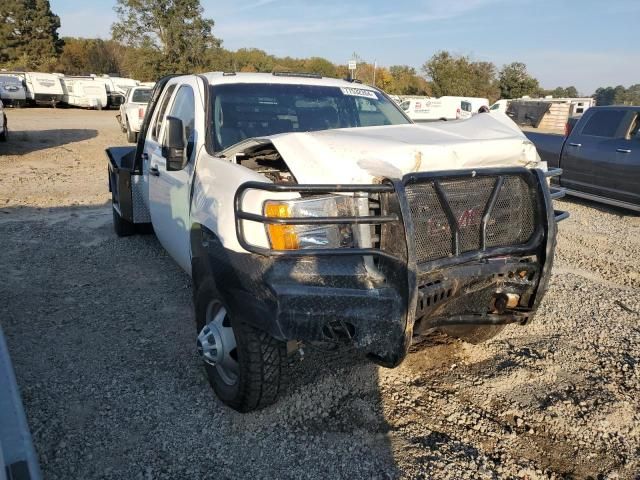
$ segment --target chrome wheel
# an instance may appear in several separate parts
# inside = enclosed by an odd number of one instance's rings
[[[197,344],[198,352],[206,363],[214,367],[223,382],[230,386],[235,385],[238,381],[239,368],[237,358],[237,347],[235,337],[228,314],[225,308],[219,301],[213,300],[208,305],[206,311],[205,325],[199,334],[197,340]]]

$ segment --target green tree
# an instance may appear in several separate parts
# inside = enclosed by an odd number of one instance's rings
[[[316,74],[327,77],[336,77],[336,68],[334,64],[323,58],[319,57],[312,57],[304,61],[303,71],[306,72]]]
[[[520,62],[515,62],[504,66],[500,72],[499,79],[499,85],[501,97],[507,99],[519,98],[526,95],[537,95],[540,89],[538,80],[528,74],[525,64]]]
[[[101,39],[88,39],[67,37],[63,39],[64,41],[64,47],[57,64],[56,70],[69,75],[78,75],[94,73],[99,74],[119,73],[122,69],[122,58],[125,53],[126,48],[112,41],[105,41]]]
[[[566,88],[565,91],[566,96],[570,98],[574,98],[579,97],[579,93],[575,86],[570,86]]]
[[[232,57],[233,65],[232,70],[237,71],[260,72],[272,72],[276,63],[275,58],[262,50],[253,48],[250,49],[242,48],[233,53]]]
[[[388,68],[392,79],[389,89],[389,93],[400,95],[431,95],[431,90],[426,80],[418,75],[415,68],[405,65],[395,65]]]
[[[437,97],[446,95],[457,96],[471,96],[497,98],[497,91],[495,74],[496,70],[495,65],[489,62],[474,62],[467,56],[454,56],[445,51],[440,51],[421,67],[431,82],[433,93]]]
[[[48,0],[4,0],[0,11],[0,64],[12,68],[16,67],[49,71],[55,64],[63,43],[59,39],[57,31],[60,26],[59,17],[52,12]]]
[[[203,10],[199,0],[118,0],[115,9],[119,19],[112,27],[112,37],[122,44],[139,49],[140,61],[153,68],[155,76],[171,73],[189,73],[206,69],[208,57],[207,50],[219,47],[221,42],[212,34],[214,20],[203,18]]]

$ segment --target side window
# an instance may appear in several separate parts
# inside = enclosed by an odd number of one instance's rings
[[[167,89],[160,105],[158,111],[157,115],[155,119],[152,131],[152,138],[157,141],[160,133],[162,124],[166,114],[166,110],[174,90],[175,90],[175,85],[170,85]]]
[[[356,104],[361,126],[363,127],[389,124],[390,123],[383,113],[378,108],[372,101],[366,98],[356,98]]]
[[[472,110],[472,106],[470,102],[462,101],[461,104],[462,110],[463,110],[467,112],[471,112]]]
[[[187,157],[190,158],[193,149],[195,138],[195,134],[194,130],[195,126],[195,103],[194,92],[190,86],[184,85],[178,91],[172,106],[168,114],[168,116],[174,117],[182,120],[183,126],[185,130],[185,136],[187,140]]]
[[[602,137],[611,138],[615,137],[622,121],[626,115],[626,112],[622,110],[615,110],[603,110],[595,112],[587,122],[581,131],[582,135]]]

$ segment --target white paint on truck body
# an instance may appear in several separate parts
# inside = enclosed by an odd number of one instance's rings
[[[182,268],[190,274],[191,268],[190,232],[194,224],[201,224],[215,234],[227,249],[237,252],[246,252],[238,243],[234,210],[234,198],[239,186],[248,181],[270,182],[266,177],[237,163],[236,156],[261,144],[271,143],[278,151],[299,183],[371,184],[385,177],[399,177],[412,172],[498,167],[517,167],[538,168],[542,166],[533,145],[510,119],[480,114],[465,122],[451,122],[337,129],[312,132],[286,133],[245,140],[215,155],[206,152],[205,143],[207,125],[204,82],[195,75],[173,78],[168,82],[155,110],[144,145],[143,173],[148,190],[147,199],[154,228],[161,243]],[[180,89],[186,87],[193,89],[195,100],[195,116],[190,134],[193,145],[192,155],[186,168],[178,172],[167,172],[162,147],[167,116],[172,114]],[[353,84],[342,80],[275,76],[268,74],[241,74],[225,76],[221,72],[206,75],[211,87],[222,84],[256,83],[333,86],[343,88],[354,88]],[[271,193],[253,190],[243,195],[242,208],[247,212],[261,214],[265,200],[292,199],[300,195],[289,193]],[[254,245],[268,247],[268,238],[263,224],[244,221],[246,238]],[[365,85],[357,85],[358,91],[348,92],[364,96],[377,90]],[[152,169],[157,169],[159,176],[149,174]]]

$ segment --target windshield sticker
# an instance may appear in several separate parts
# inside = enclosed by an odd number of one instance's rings
[[[361,97],[373,99],[377,100],[378,98],[375,92],[370,90],[357,88],[347,87],[341,87],[340,89],[344,95]]]

